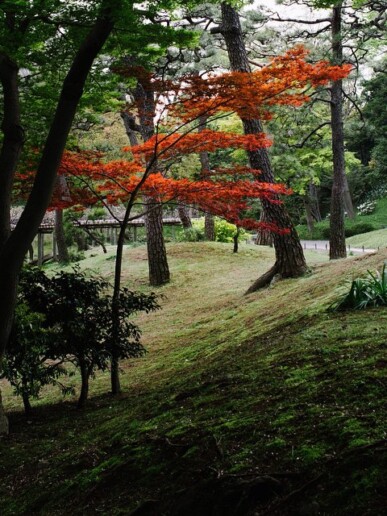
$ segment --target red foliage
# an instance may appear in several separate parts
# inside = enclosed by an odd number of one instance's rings
[[[284,186],[258,182],[259,171],[244,167],[219,168],[210,172],[205,180],[177,179],[167,178],[155,169],[181,155],[228,148],[244,149],[250,151],[270,146],[272,141],[264,134],[252,135],[241,135],[207,129],[197,133],[192,131],[192,126],[202,116],[211,116],[224,112],[234,112],[243,118],[270,119],[272,106],[281,105],[299,106],[308,100],[307,92],[310,87],[326,84],[330,80],[337,80],[347,76],[351,69],[350,65],[332,66],[326,60],[312,64],[305,61],[307,53],[303,47],[299,46],[272,60],[267,66],[251,73],[228,73],[206,77],[195,75],[187,76],[177,82],[159,80],[141,68],[119,69],[118,73],[137,77],[146,88],[150,88],[169,99],[164,107],[175,124],[179,119],[183,127],[187,129],[186,133],[173,131],[169,134],[157,134],[143,144],[123,149],[132,153],[133,159],[104,162],[103,156],[97,153],[65,153],[58,173],[67,177],[72,195],[70,199],[57,189],[52,200],[52,207],[66,207],[70,205],[90,205],[102,198],[113,204],[126,201],[146,173],[146,179],[142,185],[140,194],[153,197],[162,202],[176,201],[194,205],[248,229],[266,229],[279,232],[286,232],[287,228],[279,228],[271,224],[262,224],[253,219],[243,218],[242,213],[248,210],[251,200],[264,198],[279,203],[278,195],[291,193]],[[19,174],[19,184],[28,187],[32,174]],[[93,183],[93,190],[86,185]]]

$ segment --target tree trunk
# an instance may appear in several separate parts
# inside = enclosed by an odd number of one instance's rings
[[[81,390],[79,399],[77,405],[78,409],[83,409],[85,406],[88,398],[89,386],[89,378],[91,373],[90,369],[87,365],[87,364],[82,361],[80,361],[81,383]]]
[[[66,244],[63,223],[63,209],[55,209],[55,233],[56,243],[58,250],[57,256],[59,263],[65,264],[69,262],[70,260],[68,249]]]
[[[344,215],[345,164],[344,151],[344,139],[342,105],[342,80],[332,82],[331,91],[331,119],[332,141],[333,163],[333,181],[331,198],[330,219],[330,259],[346,258]],[[342,65],[342,50],[341,15],[342,3],[340,2],[333,8],[332,19],[332,42],[333,62],[338,65]]]
[[[169,282],[170,276],[164,240],[163,233],[163,228],[162,205],[156,202],[151,198],[146,198],[145,201],[146,210],[147,214],[145,220],[147,235],[147,244],[149,275],[149,281],[151,286],[159,286]]]
[[[276,256],[276,262],[272,269],[258,280],[247,290],[248,294],[268,284],[277,273],[282,277],[297,277],[303,275],[307,269],[302,247],[297,233],[283,204],[274,204],[262,198],[262,205],[266,219],[282,228],[288,229],[289,233],[284,235],[274,234],[273,239]],[[249,73],[250,69],[238,14],[230,5],[222,2],[222,20],[221,31],[225,40],[230,62],[231,70]],[[261,180],[264,182],[275,183],[274,176],[266,149],[248,152],[249,160],[252,168],[261,170]],[[258,120],[242,119],[245,134],[255,134],[263,132],[262,123]]]
[[[233,240],[233,253],[238,253],[239,243],[240,229],[238,226],[235,235],[234,233]]]
[[[24,132],[20,120],[20,112],[18,82],[18,66],[7,56],[0,52],[0,80],[3,91],[3,121],[1,127],[3,134],[3,140],[0,153],[0,253],[11,232],[10,215],[12,188],[16,169],[20,156],[24,141]]]
[[[309,233],[312,233],[314,229],[314,219],[313,217],[311,205],[307,196],[303,196],[303,202],[305,210],[307,225]]]
[[[111,393],[115,396],[121,393],[121,384],[119,374],[119,359],[113,349],[111,363]]]
[[[204,232],[205,240],[210,241],[215,241],[216,236],[215,231],[215,220],[214,216],[210,213],[206,212],[205,215],[205,223]]]
[[[145,224],[147,235],[147,244],[149,275],[149,281],[151,286],[160,286],[170,281],[170,275],[163,232],[163,215],[162,204],[150,198],[145,198]],[[154,124],[155,104],[153,87],[150,78],[145,77],[139,80],[133,94],[138,108],[140,123],[139,127],[144,143],[154,135],[155,129]],[[153,165],[149,171],[149,173],[156,171],[157,165],[157,158],[155,155]]]
[[[0,162],[0,166],[5,165],[0,171],[0,226],[2,233],[1,238],[6,238],[0,245],[0,361],[7,345],[12,325],[18,279],[18,274],[22,266],[26,254],[37,232],[51,198],[55,183],[57,172],[78,104],[83,92],[83,88],[90,69],[95,59],[112,30],[114,25],[111,15],[111,11],[107,3],[101,7],[101,15],[87,35],[77,52],[64,82],[55,113],[45,144],[37,171],[32,189],[23,212],[14,230],[8,237],[4,236],[4,228],[9,227],[9,215],[7,211],[10,204],[10,199],[13,177],[11,161],[6,164]],[[21,146],[19,136],[16,143],[13,135],[4,148],[4,153],[14,156],[13,162],[17,162]],[[10,104],[5,102],[4,110],[10,110],[14,112],[18,105],[17,96],[10,99]],[[3,92],[5,101],[6,89],[3,82]],[[20,127],[16,132],[20,133]]]
[[[138,145],[138,140],[135,127],[136,128],[137,127],[134,115],[128,111],[127,110],[123,110],[120,114],[124,124],[125,130],[129,140],[132,147]],[[140,129],[138,126],[137,130],[140,131]]]
[[[311,208],[311,212],[313,217],[316,222],[321,222],[322,218],[320,210],[318,191],[318,189],[314,183],[309,183],[308,190],[308,194],[309,204]]]
[[[179,204],[178,207],[178,212],[182,225],[184,229],[188,229],[192,228],[192,223],[187,208],[183,204]]]
[[[273,245],[273,233],[269,231],[263,229],[259,231],[258,232],[258,233],[255,241],[256,245],[271,246]],[[260,218],[260,222],[268,222],[268,219],[267,219],[265,210],[262,210],[261,213]]]
[[[347,175],[345,173],[344,180],[344,190],[343,195],[344,207],[346,212],[349,219],[354,220],[356,213],[353,205],[352,198],[349,187]]]
[[[204,236],[206,241],[215,241],[215,221],[214,216],[210,213],[206,211],[205,216]],[[199,153],[199,157],[201,165],[201,178],[204,180],[208,179],[210,170],[209,155],[207,151]],[[199,117],[199,122],[198,131],[199,133],[206,129],[207,120],[208,116],[203,115]]]
[[[6,417],[2,401],[1,390],[0,393],[0,435],[7,434],[9,433],[9,425],[8,418]]]
[[[24,408],[25,414],[28,418],[31,414],[32,410],[32,408],[28,394],[24,393],[23,392],[22,396]]]

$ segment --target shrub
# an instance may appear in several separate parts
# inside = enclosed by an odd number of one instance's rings
[[[189,242],[195,242],[204,240],[204,223],[202,224],[203,228],[196,223],[200,221],[194,221],[194,223],[193,227],[182,230],[180,232],[177,237],[177,241],[184,242],[182,241]]]
[[[366,233],[372,231],[376,229],[374,225],[370,223],[365,222],[361,222],[347,227],[345,229],[345,235],[347,238],[356,235]],[[323,239],[330,239],[330,227],[325,227],[321,229],[321,232]]]
[[[376,208],[376,202],[374,201],[368,201],[361,204],[357,207],[357,211],[359,215],[366,215],[370,214],[374,212]]]
[[[383,306],[387,306],[387,274],[386,265],[385,263],[381,272],[382,273],[367,271],[369,277],[355,279],[351,285],[350,291],[344,296],[330,306],[330,310],[337,311],[356,309],[364,309],[370,307]]]
[[[7,379],[14,389],[15,394],[22,397],[25,411],[28,416],[31,411],[30,397],[38,398],[41,390],[46,385],[58,385],[64,394],[72,392],[72,388],[67,388],[59,382],[58,377],[68,374],[61,361],[57,361],[52,351],[55,340],[59,338],[56,328],[43,329],[45,318],[43,314],[31,311],[26,303],[20,302],[16,308],[13,328],[2,367],[1,378]]]
[[[232,242],[237,229],[235,225],[228,222],[223,219],[216,217],[215,220],[215,241],[222,242]],[[187,241],[192,242],[204,240],[204,228],[205,220],[204,217],[192,221],[193,227],[180,232],[178,237],[178,241]],[[241,227],[238,239],[240,241],[247,232]]]
[[[374,225],[370,223],[365,222],[361,222],[361,223],[354,224],[354,225],[345,229],[345,236],[348,237],[373,231],[376,229]]]
[[[88,395],[89,378],[93,376],[96,370],[106,370],[109,366],[113,351],[115,359],[141,356],[145,351],[140,341],[141,333],[139,327],[128,320],[129,316],[139,311],[150,311],[159,308],[155,294],[146,295],[121,289],[116,315],[113,322],[113,297],[105,293],[109,283],[101,279],[88,277],[77,269],[72,272],[60,272],[50,278],[40,269],[29,269],[22,275],[21,282],[24,298],[32,310],[45,314],[45,326],[56,329],[60,336],[51,345],[48,356],[72,362],[80,370],[82,379],[81,392],[78,405],[83,408]]]

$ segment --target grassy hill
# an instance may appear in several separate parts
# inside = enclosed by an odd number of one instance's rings
[[[300,515],[327,514],[376,515],[385,513],[387,488],[386,401],[387,309],[335,314],[325,311],[331,302],[348,287],[347,281],[383,264],[387,251],[325,264],[326,256],[310,253],[308,257],[313,266],[311,274],[298,280],[287,280],[249,296],[242,296],[249,284],[273,262],[272,249],[244,246],[236,257],[225,243],[170,244],[168,251],[173,274],[171,283],[161,289],[163,310],[140,318],[147,357],[123,364],[124,393],[118,401],[107,394],[108,374],[100,374],[93,382],[91,402],[85,411],[78,412],[73,401],[58,403],[59,395],[47,389],[32,419],[27,422],[6,387],[5,402],[10,411],[11,435],[0,442],[0,506],[2,515],[31,514],[243,515],[247,514]],[[124,282],[147,292],[145,248],[126,250]],[[90,257],[80,265],[112,276],[112,253]]]
[[[357,235],[346,239],[346,244],[355,247],[363,247],[372,249],[383,248],[387,248],[387,229],[381,229],[366,233]]]
[[[383,229],[387,228],[387,197],[376,200],[375,212],[367,215],[356,215],[355,219],[351,220],[347,218],[345,220],[346,233],[348,233],[347,243],[354,246],[362,246],[375,248],[380,247],[386,247],[387,243],[384,237]],[[329,220],[325,220],[315,224],[314,231],[310,233],[306,225],[301,225],[297,226],[298,233],[301,239],[319,240],[320,239],[324,240],[329,238],[327,232],[329,229]],[[367,237],[365,231],[369,231],[375,234],[376,238],[372,240],[372,245],[368,245],[371,243]],[[377,230],[382,230],[378,235],[376,232]],[[368,226],[367,230],[364,226]],[[348,236],[351,234],[356,236]]]

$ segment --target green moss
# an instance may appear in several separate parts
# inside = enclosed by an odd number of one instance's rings
[[[9,441],[0,443],[1,463],[0,505],[6,514],[28,514],[38,510],[48,514],[99,512],[103,514],[126,514],[147,499],[174,500],[177,492],[219,475],[284,472],[300,475],[303,484],[320,473],[324,474],[318,490],[305,490],[303,497],[310,502],[316,498],[326,514],[350,514],[354,506],[361,511],[377,500],[382,487],[383,454],[364,447],[383,439],[387,434],[384,406],[386,372],[387,312],[383,310],[360,313],[326,314],[326,308],[351,277],[376,266],[385,259],[387,253],[317,266],[312,275],[296,280],[287,280],[251,296],[242,296],[250,282],[269,267],[273,259],[273,250],[241,245],[240,256],[233,256],[227,244],[194,243],[168,245],[174,281],[160,289],[163,294],[163,310],[156,314],[138,316],[148,354],[143,359],[122,363],[124,395],[118,400],[109,396],[109,373],[98,375],[92,383],[90,406],[80,414],[71,403],[57,403],[61,399],[50,391],[43,394],[31,424],[16,410],[20,405],[5,388],[5,400],[11,412],[12,434]],[[145,248],[125,249],[124,283],[147,292]],[[85,266],[97,269],[109,279],[112,274],[112,261],[100,255],[85,260]],[[289,475],[288,490],[297,489],[298,485]],[[166,504],[159,513],[169,512]]]

